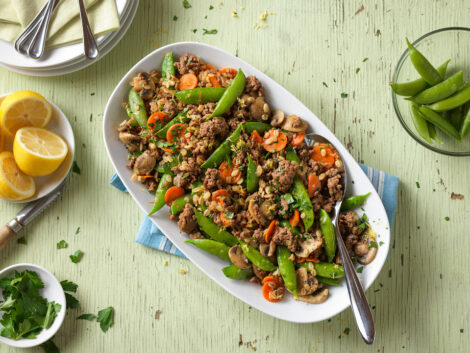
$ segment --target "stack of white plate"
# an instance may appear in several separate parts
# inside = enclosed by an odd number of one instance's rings
[[[127,31],[133,20],[139,4],[139,0],[116,0],[117,9],[120,17],[120,28],[113,32],[108,33],[97,38],[100,54],[98,59],[93,61],[87,60],[84,55],[82,42],[52,49],[46,49],[44,56],[39,60],[35,60],[17,53],[14,48],[13,43],[6,42],[0,40],[0,66],[12,71],[27,75],[38,76],[53,76],[65,74],[80,70],[94,63],[108,53],[121,39]]]

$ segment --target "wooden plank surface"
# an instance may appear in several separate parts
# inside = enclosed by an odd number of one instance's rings
[[[393,111],[388,83],[393,69],[404,48],[404,37],[415,38],[431,30],[446,26],[467,25],[470,3],[465,0],[441,1],[318,1],[246,0],[226,1],[220,6],[217,1],[189,0],[193,7],[185,10],[179,0],[141,0],[136,17],[128,33],[110,54],[83,71],[59,77],[38,78],[19,75],[0,68],[0,93],[28,88],[40,92],[60,106],[70,119],[77,140],[77,160],[83,173],[71,176],[65,194],[24,232],[28,245],[12,244],[0,253],[0,268],[20,262],[30,262],[44,266],[61,279],[73,280],[79,284],[78,295],[82,309],[68,311],[64,325],[54,340],[64,352],[289,352],[468,352],[470,327],[468,263],[470,212],[470,159],[437,155],[416,144],[401,127]],[[292,92],[325,122],[349,148],[356,160],[401,177],[398,206],[393,229],[393,246],[382,272],[367,294],[376,322],[378,339],[372,347],[365,346],[357,333],[350,309],[323,323],[301,325],[283,322],[265,315],[234,298],[210,280],[188,261],[138,245],[134,240],[143,215],[129,196],[109,186],[108,181],[113,171],[104,148],[101,129],[105,104],[115,85],[134,63],[156,48],[173,42],[190,40],[209,43],[234,53],[261,70]],[[94,322],[74,320],[79,313],[95,312],[110,305],[116,308],[115,324],[105,335]],[[20,209],[20,205],[0,202],[0,222],[6,222]],[[252,27],[263,11],[268,11],[267,26],[257,30]],[[86,254],[79,264],[73,264],[67,256],[78,248]],[[69,248],[57,251],[56,244],[61,238],[69,242]],[[465,200],[451,200],[451,192],[464,194]],[[203,35],[203,28],[219,30],[216,35]],[[1,352],[17,352],[1,345]],[[237,11],[238,18],[231,17],[232,9]],[[180,267],[188,271],[185,275],[179,273]],[[343,333],[349,327],[349,336]]]

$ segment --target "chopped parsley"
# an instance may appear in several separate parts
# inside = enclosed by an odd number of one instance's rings
[[[348,96],[348,94],[343,92],[342,94],[341,92],[341,98],[347,98]]]
[[[294,199],[292,195],[293,194],[287,193],[283,195],[284,200],[289,204],[290,204],[294,203]]]
[[[356,271],[358,273],[362,273],[364,268],[365,267],[361,266],[357,268]]]
[[[446,216],[444,219],[447,221],[450,221],[450,217]]]
[[[420,188],[420,184],[417,180],[416,182],[416,187],[419,188]]]
[[[81,227],[78,227],[75,232],[75,235],[78,235],[79,234],[81,229],[79,228]]]
[[[68,247],[68,243],[64,240],[59,241],[56,245],[56,248],[59,249],[63,249]]]
[[[17,239],[17,242],[18,244],[27,245],[27,241],[25,237],[21,237]]]
[[[209,35],[216,34],[219,32],[217,31],[219,30],[215,29],[210,30],[203,28],[203,35]]]
[[[83,314],[79,316],[75,319],[80,320],[85,320],[90,321],[97,317],[93,314]]]
[[[197,29],[192,29],[192,32],[195,33],[197,32]]]
[[[377,242],[373,241],[370,241],[369,246],[369,248],[378,248],[378,246]]]
[[[98,313],[97,320],[100,324],[100,326],[103,332],[105,332],[112,326],[113,322],[114,312],[114,308],[111,306],[109,307],[99,311]]]
[[[175,15],[174,17],[173,15],[173,21],[177,21],[178,19],[179,18]]]
[[[81,170],[76,161],[74,161],[72,165],[72,172],[76,174],[81,175]]]
[[[363,59],[362,62],[365,62],[369,59],[367,57]]]
[[[381,241],[379,243],[380,246],[384,245],[384,243],[385,242]]]
[[[360,71],[360,68],[356,68],[355,72],[357,75]]]
[[[183,0],[183,7],[186,9],[188,9],[192,7],[188,0]]]
[[[234,215],[234,213],[232,212],[225,212],[225,218],[228,219],[233,219]]]
[[[323,86],[327,88],[328,88],[328,86],[326,82],[322,82]]]
[[[210,5],[209,8],[209,10],[213,10],[214,8],[214,6]]]
[[[376,34],[377,36],[381,35],[381,30],[379,29],[376,30]]]
[[[72,262],[76,264],[77,263],[80,261],[83,255],[83,252],[80,250],[76,250],[75,253],[69,256]]]
[[[70,292],[74,292],[74,294],[77,290],[78,286],[76,283],[66,280],[64,280],[60,282],[60,283],[64,291]]]

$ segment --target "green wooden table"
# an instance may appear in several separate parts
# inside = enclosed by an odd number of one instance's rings
[[[467,0],[439,1],[318,1],[246,0],[226,1],[220,6],[217,1],[189,0],[193,7],[185,10],[180,0],[142,0],[136,17],[128,33],[109,55],[85,70],[60,77],[40,78],[23,76],[0,69],[0,93],[28,88],[40,92],[60,106],[70,119],[77,140],[77,161],[83,172],[71,175],[66,193],[24,232],[28,245],[13,243],[0,253],[0,268],[20,262],[36,263],[49,269],[60,279],[71,279],[80,285],[77,294],[82,308],[68,311],[64,325],[54,340],[63,352],[281,352],[468,352],[470,328],[468,261],[470,213],[470,159],[447,157],[433,153],[416,144],[401,127],[393,111],[388,83],[393,69],[404,48],[404,37],[415,38],[431,30],[446,26],[469,25],[470,4]],[[105,151],[101,132],[104,106],[114,87],[131,66],[154,49],[173,42],[189,40],[205,42],[230,51],[266,73],[297,96],[332,129],[357,160],[400,177],[398,206],[393,227],[393,244],[382,272],[367,294],[376,321],[377,339],[372,347],[365,346],[357,332],[349,309],[328,321],[305,325],[283,322],[256,311],[227,293],[188,261],[141,246],[134,241],[143,215],[129,196],[108,185],[113,170]],[[115,306],[115,325],[105,334],[96,323],[74,319],[81,313],[95,312],[109,305]],[[20,205],[0,202],[0,222],[6,222],[20,209]],[[79,248],[86,254],[79,264],[73,264],[68,256]],[[268,10],[267,27],[255,29],[260,14]],[[69,248],[57,251],[56,243],[63,238],[69,243]],[[464,194],[465,200],[451,200],[451,192]],[[219,30],[216,35],[203,35],[203,28]],[[1,345],[0,352],[17,352]]]

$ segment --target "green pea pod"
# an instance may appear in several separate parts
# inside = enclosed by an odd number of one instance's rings
[[[340,281],[338,279],[334,279],[322,277],[316,276],[318,277],[316,277],[319,283],[322,283],[327,285],[336,286],[340,286]]]
[[[451,123],[444,119],[444,118],[434,111],[425,106],[421,106],[419,109],[425,119],[437,127],[446,134],[460,142],[460,134]]]
[[[449,118],[449,122],[459,131],[464,118],[464,111],[463,106],[460,106],[451,111],[450,112]]]
[[[250,155],[248,153],[247,179],[246,181],[247,185],[247,193],[251,193],[255,192],[258,188],[259,177],[256,173],[257,168]]]
[[[229,246],[233,246],[237,244],[238,240],[230,233],[218,226],[209,218],[205,216],[199,211],[195,210],[195,214],[199,227],[209,236],[216,241],[223,243]]]
[[[441,112],[451,110],[465,104],[466,102],[470,101],[470,86],[467,82],[460,90],[453,95],[448,98],[432,104],[427,106],[429,108],[435,111]]]
[[[232,81],[228,88],[227,88],[218,102],[213,112],[210,117],[220,116],[229,110],[234,103],[235,103],[237,99],[242,93],[245,87],[245,83],[246,79],[243,70],[239,69],[236,76]]]
[[[223,87],[201,87],[197,88],[180,91],[175,93],[175,97],[181,102],[185,104],[205,104],[209,102],[217,102],[221,98],[223,94],[227,89]]]
[[[166,139],[166,134],[170,127],[178,123],[186,123],[190,121],[190,118],[186,116],[186,112],[181,112],[177,115],[170,121],[161,129],[155,134],[162,139]]]
[[[312,204],[310,198],[306,189],[302,181],[299,177],[295,177],[293,186],[292,195],[299,205],[299,211],[305,215],[302,219],[306,232],[313,226],[314,220],[314,213]]]
[[[281,275],[286,287],[293,293],[294,297],[298,298],[297,289],[296,270],[293,261],[288,258],[293,254],[284,246],[278,245],[276,249],[277,255],[277,260],[279,268]]]
[[[141,128],[147,129],[147,115],[145,105],[143,100],[137,92],[136,93],[132,87],[129,92],[128,98],[129,102],[129,106],[131,113],[134,118],[138,123]]]
[[[221,144],[219,146],[200,167],[204,170],[210,168],[215,168],[219,166],[219,165],[226,157],[230,153],[232,144],[236,143],[239,139],[241,134],[242,128],[242,124],[240,124],[235,131]]]
[[[286,150],[286,159],[290,161],[294,161],[300,164],[300,159],[292,146],[288,146],[288,147]]]
[[[414,126],[419,135],[427,142],[432,145],[432,140],[430,136],[429,131],[428,123],[419,110],[419,108],[416,103],[410,102],[409,101],[409,105],[410,115]]]
[[[412,101],[418,104],[430,104],[444,99],[449,97],[453,94],[459,90],[463,83],[463,71],[458,71],[458,72],[436,85],[426,89],[410,99]]]
[[[163,79],[166,81],[170,80],[174,75],[175,77],[175,70],[174,63],[173,52],[169,51],[171,52],[166,53],[162,61],[162,63],[161,70]]]
[[[218,257],[223,260],[228,261],[226,262],[231,262],[228,253],[230,247],[222,243],[213,240],[207,239],[193,239],[191,240],[186,240],[185,242],[195,245],[196,247]]]
[[[304,262],[296,265],[299,267],[303,267],[307,269],[311,274],[311,267],[312,265],[316,275],[321,277],[328,278],[336,279],[344,277],[344,268],[340,265],[332,263],[322,262],[317,263],[309,262]]]
[[[441,82],[443,79],[439,73],[426,58],[426,57],[421,53],[411,44],[407,38],[406,38],[409,54],[410,59],[413,65],[422,78],[430,85],[435,85]]]
[[[185,206],[188,202],[192,204],[192,195],[190,194],[186,194],[182,196],[173,201],[171,204],[170,210],[171,214],[175,215],[180,213],[184,210]]]
[[[165,196],[166,191],[171,187],[172,183],[172,175],[168,174],[164,174],[161,178],[156,190],[155,197],[155,201],[152,209],[148,215],[149,216],[153,214],[162,208],[165,204],[164,198]]]
[[[256,131],[261,134],[266,133],[264,132],[268,131],[273,128],[270,124],[259,122],[248,122],[243,125],[243,127],[244,131],[248,134],[250,134],[254,131]]]
[[[442,144],[444,142],[437,136],[437,132],[435,126],[429,122],[428,121],[428,126],[430,138],[438,143]]]
[[[225,276],[231,279],[236,280],[244,280],[253,277],[253,272],[251,268],[249,269],[241,269],[237,267],[234,265],[229,265],[231,266],[224,267],[222,270]]]
[[[348,197],[343,200],[341,207],[341,211],[348,211],[356,208],[363,205],[365,201],[370,194],[370,192],[367,193],[362,195],[353,195]]]
[[[288,228],[295,237],[299,237],[301,234],[298,228],[296,227],[292,227],[288,220],[281,220],[279,223],[281,227],[285,227]]]
[[[332,262],[335,256],[336,252],[336,236],[334,227],[330,218],[328,214],[324,209],[320,209],[320,226],[322,233],[324,241],[324,246],[327,257],[329,262]]]
[[[243,241],[239,241],[240,245],[241,248],[246,257],[256,266],[261,269],[265,271],[272,271],[276,270],[277,267],[267,258],[262,255],[258,250]]]
[[[423,78],[420,78],[413,81],[406,82],[402,83],[389,83],[395,94],[402,96],[414,96],[421,92],[429,86]],[[436,69],[444,80],[447,68],[447,67],[451,59],[449,59]]]
[[[464,119],[460,130],[460,134],[462,138],[466,136],[470,133],[470,109],[469,109],[466,114]]]

